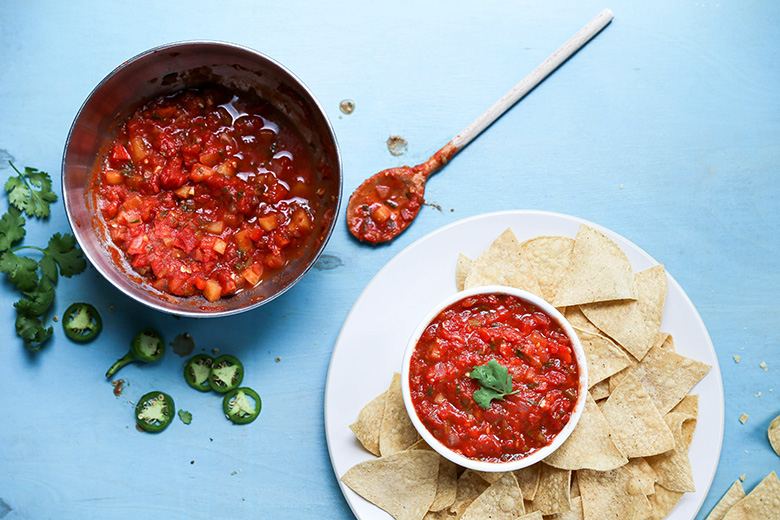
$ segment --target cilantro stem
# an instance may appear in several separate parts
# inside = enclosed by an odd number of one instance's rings
[[[69,234],[53,233],[46,248],[29,245],[10,246],[26,237],[24,227],[26,220],[21,214],[46,220],[50,213],[50,204],[57,202],[57,196],[51,189],[51,179],[48,173],[29,167],[24,168],[24,172],[20,171],[12,162],[8,161],[16,175],[11,175],[6,181],[4,187],[10,207],[0,219],[0,270],[21,294],[21,298],[13,304],[16,310],[15,331],[29,350],[36,351],[53,335],[53,327],[48,324],[51,307],[55,300],[55,289],[59,276],[69,277],[83,272],[86,267],[86,261],[73,236]],[[16,253],[25,250],[35,250],[43,256],[40,260]]]
[[[14,248],[10,249],[10,252],[15,253],[18,251],[26,249],[32,249],[40,252],[44,254],[44,256],[47,252],[43,249],[39,247],[28,245],[21,245],[23,246],[18,246]]]
[[[17,175],[22,181],[31,193],[32,192],[32,188],[29,183],[25,177],[16,167],[11,161],[8,161],[11,167],[16,171]]]

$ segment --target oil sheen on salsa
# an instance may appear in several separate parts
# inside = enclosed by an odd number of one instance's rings
[[[507,462],[519,459],[548,445],[570,419],[577,400],[579,369],[570,341],[556,320],[526,301],[511,295],[496,293],[464,298],[443,310],[429,325],[419,339],[411,360],[409,380],[412,400],[418,417],[435,438],[454,451],[470,459],[492,462]],[[470,378],[469,374],[474,367],[487,364],[492,358],[508,369],[515,394],[506,396],[504,400],[494,399],[487,410],[481,407],[473,400],[473,393],[480,388],[479,382]]]
[[[130,266],[160,291],[182,297],[201,295],[211,302],[258,284],[297,255],[312,229],[314,205],[319,194],[315,190],[313,161],[303,139],[290,121],[266,101],[220,87],[189,89],[154,99],[135,111],[118,131],[100,166],[98,205],[111,240],[125,254]]]

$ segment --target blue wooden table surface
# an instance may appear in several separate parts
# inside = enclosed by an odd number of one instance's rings
[[[51,172],[58,194],[61,157],[69,127],[82,102],[101,79],[123,61],[155,45],[186,39],[218,39],[242,44],[272,56],[300,76],[323,104],[337,135],[343,157],[345,197],[367,176],[386,167],[420,163],[442,146],[603,8],[612,8],[616,18],[604,32],[489,129],[429,182],[426,205],[411,228],[392,244],[374,248],[360,245],[348,234],[342,213],[323,260],[299,284],[270,304],[238,316],[212,320],[181,319],[149,310],[119,293],[92,268],[77,277],[60,280],[54,312],[58,316],[73,301],[89,301],[101,311],[106,327],[98,340],[85,346],[69,342],[56,322],[54,338],[38,353],[27,352],[13,331],[17,293],[4,276],[0,290],[0,466],[0,519],[128,518],[133,514],[163,518],[353,518],[330,465],[324,432],[323,402],[329,359],[341,325],[361,291],[386,262],[412,242],[447,223],[492,210],[544,209],[583,217],[627,237],[665,265],[694,302],[712,337],[722,373],[725,398],[724,444],[713,486],[697,519],[703,519],[732,482],[744,474],[747,490],[780,465],[765,436],[768,423],[780,413],[780,238],[780,2],[717,0],[522,1],[270,2],[138,1],[130,2],[4,0],[0,8],[0,181],[12,175],[7,161]],[[219,397],[188,391],[180,375],[183,359],[172,352],[154,366],[128,366],[121,372],[128,386],[118,398],[103,375],[141,324],[159,328],[169,341],[187,331],[194,339],[197,351],[215,349],[237,355],[246,363],[246,383],[263,395],[262,417],[249,427],[235,427],[221,417]],[[189,427],[178,421],[162,435],[142,435],[134,429],[132,402],[152,387],[169,391],[194,417]],[[69,232],[61,200],[47,222],[28,222],[26,244],[44,244],[53,232]],[[385,143],[390,135],[400,135],[409,143],[403,156],[391,156]],[[338,108],[343,99],[355,100],[355,112],[346,116]]]

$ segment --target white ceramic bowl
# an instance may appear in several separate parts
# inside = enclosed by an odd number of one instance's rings
[[[526,291],[504,286],[492,285],[465,290],[454,294],[438,304],[421,320],[411,336],[407,345],[402,365],[402,392],[405,406],[414,426],[425,441],[436,451],[444,457],[460,466],[480,471],[491,472],[513,471],[529,466],[545,458],[558,448],[571,434],[580,418],[585,405],[588,389],[588,378],[585,354],[579,339],[573,328],[560,312],[543,299]],[[436,316],[447,307],[469,296],[492,293],[501,293],[515,296],[534,305],[559,322],[562,328],[571,341],[572,347],[579,367],[578,398],[568,423],[548,445],[519,459],[506,462],[493,462],[471,459],[450,449],[435,438],[419,418],[412,403],[409,376],[411,359],[421,335]]]

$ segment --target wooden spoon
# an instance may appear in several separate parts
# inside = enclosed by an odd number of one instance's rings
[[[427,179],[445,165],[483,131],[603,29],[613,19],[613,13],[607,8],[578,32],[459,134],[425,162],[413,167],[406,166],[384,170],[367,179],[352,193],[347,208],[347,224],[351,233],[360,240],[375,244],[392,240],[412,223],[424,201],[423,196]]]

